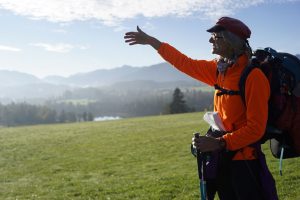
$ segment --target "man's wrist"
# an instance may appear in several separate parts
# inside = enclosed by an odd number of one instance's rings
[[[161,44],[161,42],[157,39],[153,37],[149,36],[148,40],[147,38],[147,43],[153,47],[154,49],[158,50]]]

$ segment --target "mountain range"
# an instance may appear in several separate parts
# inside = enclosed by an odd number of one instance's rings
[[[161,63],[156,65],[141,67],[124,66],[112,69],[101,69],[85,73],[80,73],[72,75],[68,77],[56,76],[49,76],[41,79],[30,74],[14,71],[0,70],[0,78],[1,82],[0,87],[0,98],[4,99],[7,98],[13,99],[32,98],[47,98],[61,95],[65,91],[77,88],[96,87],[116,87],[125,89],[140,88],[149,88],[174,87],[182,85],[199,85],[199,82],[182,73],[167,63]]]
[[[164,62],[155,65],[140,67],[124,66],[112,69],[101,69],[85,73],[78,73],[68,77],[58,76],[49,76],[41,79],[33,75],[16,71],[0,70],[0,102],[4,99],[11,101],[11,100],[22,99],[47,98],[56,97],[62,95],[67,90],[73,90],[77,88],[83,88],[92,87],[124,90],[129,89],[173,89],[176,87],[185,87],[204,86],[201,83],[180,72],[169,64]],[[300,59],[300,54],[295,55]]]
[[[70,76],[66,78],[58,76],[49,76],[43,79],[43,81],[53,84],[62,84],[81,87],[100,86],[108,86],[117,83],[121,82],[144,81],[165,82],[180,81],[191,81],[191,78],[183,74],[173,67],[172,67],[167,63],[161,63],[155,65],[144,67],[139,67],[123,66],[118,68],[110,69],[101,69],[85,73],[81,73]]]

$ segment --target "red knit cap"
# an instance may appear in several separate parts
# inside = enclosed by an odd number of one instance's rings
[[[223,30],[227,30],[232,33],[236,35],[245,40],[249,38],[250,38],[251,32],[247,25],[246,25],[241,21],[240,20],[228,17],[222,17],[217,21],[216,25],[206,31],[211,32],[218,32]]]

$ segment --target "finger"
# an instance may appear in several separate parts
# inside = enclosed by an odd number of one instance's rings
[[[137,35],[139,33],[137,32],[127,32],[125,33],[126,37],[128,35]]]
[[[135,45],[140,43],[137,42],[133,42],[129,43],[129,45]]]
[[[128,39],[130,40],[125,40],[126,43],[136,42],[136,40],[134,39]]]
[[[144,33],[139,27],[138,25],[137,27],[137,31],[140,33]]]
[[[194,137],[192,140],[192,143],[197,144],[198,143],[198,139],[197,141]]]
[[[195,142],[198,142],[196,143],[200,142],[201,139],[199,138],[195,138],[195,136],[192,140]]]
[[[136,38],[136,36],[132,35],[127,35],[129,36],[124,36],[124,39]]]

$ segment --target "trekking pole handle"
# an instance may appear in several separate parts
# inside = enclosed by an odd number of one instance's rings
[[[194,133],[194,138],[200,138],[200,134],[201,133],[198,132]],[[199,157],[200,155],[200,151],[195,147],[196,148],[196,152],[197,156],[195,157]]]
[[[202,174],[201,176],[202,172],[201,174],[202,169],[201,171],[202,167],[202,162],[201,155],[200,151],[196,148],[196,153],[197,163],[198,171],[199,179],[200,181]],[[198,133],[194,133],[194,137],[197,138],[201,137],[199,136],[201,135],[197,132]]]
[[[194,138],[200,138],[200,134],[201,133],[198,132],[194,133]],[[197,156],[200,156],[200,152],[196,147]]]

